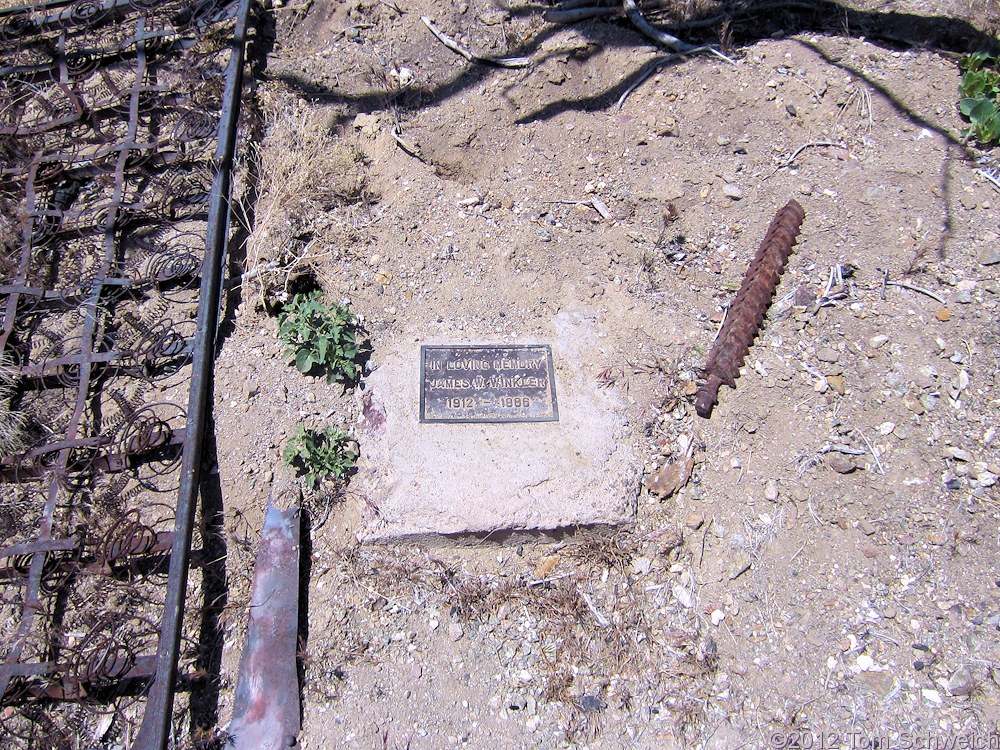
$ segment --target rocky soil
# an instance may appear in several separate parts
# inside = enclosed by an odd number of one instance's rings
[[[917,747],[916,739],[997,737],[1000,727],[1000,440],[1000,330],[1000,193],[975,158],[998,156],[963,142],[956,104],[961,47],[945,17],[996,33],[996,3],[881,2],[864,15],[828,7],[822,19],[771,11],[676,32],[696,42],[720,43],[733,64],[707,53],[666,64],[615,107],[626,88],[661,50],[622,18],[553,23],[541,7],[519,2],[317,2],[276,4],[257,40],[266,58],[248,104],[262,116],[246,123],[248,174],[241,206],[254,228],[234,271],[247,273],[234,294],[216,376],[218,472],[225,500],[230,574],[220,724],[227,718],[242,639],[255,539],[272,486],[295,492],[280,453],[297,426],[338,425],[355,433],[365,462],[364,385],[348,392],[290,368],[271,313],[296,290],[314,287],[360,314],[371,343],[370,369],[399,348],[433,334],[483,342],[551,338],[560,312],[585,317],[600,341],[589,374],[628,403],[629,440],[646,463],[634,524],[562,535],[359,546],[355,533],[379,508],[360,474],[345,486],[304,492],[309,564],[302,646],[304,748],[806,747],[813,737],[845,746]],[[735,391],[725,387],[711,420],[693,414],[698,374],[726,308],[775,211],[793,197],[806,211],[802,234]],[[471,62],[444,47],[421,21],[422,14],[479,55],[529,55],[528,67],[507,68]],[[910,12],[937,16],[938,38],[916,38]],[[682,16],[648,12],[662,26]]]

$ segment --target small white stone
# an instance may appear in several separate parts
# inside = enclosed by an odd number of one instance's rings
[[[980,487],[993,487],[997,482],[997,475],[988,471],[978,473],[976,480]]]
[[[718,626],[725,618],[725,613],[718,609],[714,609],[710,615],[710,619],[713,625],[714,626]]]
[[[929,702],[940,706],[943,702],[940,694],[937,690],[925,688],[921,690],[922,697]]]
[[[684,608],[692,608],[694,605],[694,601],[693,596],[688,589],[680,585],[675,585],[672,590],[672,592],[675,598]]]
[[[859,669],[863,672],[870,671],[874,666],[874,660],[867,654],[862,654],[857,657],[856,662]]]
[[[634,575],[641,576],[649,573],[651,566],[651,562],[649,558],[643,557],[639,557],[632,561],[632,571]]]
[[[888,336],[882,335],[877,335],[870,338],[868,342],[871,347],[876,349],[881,347],[886,344],[889,340]]]
[[[743,190],[737,185],[729,183],[723,187],[723,192],[725,196],[733,200],[740,200],[743,196]]]
[[[896,426],[894,422],[888,421],[883,423],[879,426],[878,430],[881,435],[886,436],[892,433]]]
[[[777,484],[775,480],[772,479],[767,481],[764,491],[764,495],[765,499],[771,502],[777,501],[779,496],[779,492]]]

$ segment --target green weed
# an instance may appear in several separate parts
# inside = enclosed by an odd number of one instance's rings
[[[279,335],[287,346],[286,354],[294,358],[295,367],[303,374],[307,374],[317,367],[325,371],[327,383],[338,381],[348,384],[356,384],[361,371],[358,362],[360,347],[357,339],[358,323],[356,316],[346,307],[338,305],[330,307],[322,303],[321,292],[315,291],[308,294],[296,294],[279,315]]]
[[[978,52],[962,58],[960,66],[964,72],[960,89],[961,98],[959,108],[962,114],[970,120],[971,126],[964,132],[965,137],[974,136],[976,140],[985,145],[1000,141],[1000,59],[997,55],[985,52]]]
[[[286,464],[305,473],[306,484],[312,489],[316,490],[325,478],[343,479],[354,470],[359,454],[354,438],[336,427],[327,427],[320,431],[308,429],[299,424],[295,434],[285,446],[283,457]]]

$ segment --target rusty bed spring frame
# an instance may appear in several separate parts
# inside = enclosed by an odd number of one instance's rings
[[[0,401],[0,418],[24,415],[26,439],[14,455],[0,455],[0,745],[26,748],[127,747],[156,750],[167,746],[174,718],[173,698],[182,643],[188,670],[197,656],[195,612],[184,613],[189,567],[197,571],[198,553],[191,550],[202,447],[228,231],[227,208],[241,91],[249,0],[76,0],[0,10],[0,366],[15,391],[9,405]]]

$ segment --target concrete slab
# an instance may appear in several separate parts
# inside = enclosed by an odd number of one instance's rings
[[[642,468],[630,441],[624,403],[615,391],[599,387],[596,375],[605,364],[598,348],[597,321],[583,312],[561,312],[547,325],[548,336],[530,335],[522,339],[499,341],[487,336],[444,331],[425,337],[410,334],[405,345],[385,358],[366,381],[366,423],[361,433],[362,458],[351,488],[364,494],[375,507],[357,533],[363,542],[405,538],[488,537],[501,541],[512,533],[555,532],[581,526],[617,525],[633,519]],[[487,424],[421,423],[419,419],[420,344],[530,344],[551,343],[559,410],[558,422]]]

